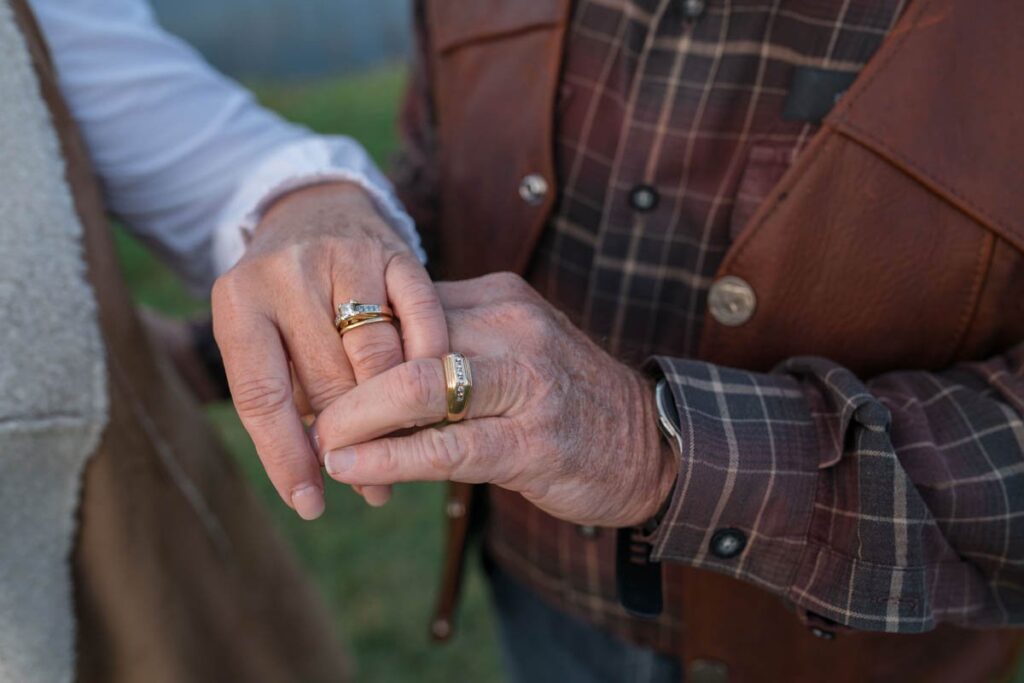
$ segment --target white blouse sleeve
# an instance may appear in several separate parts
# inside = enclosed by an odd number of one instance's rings
[[[342,178],[360,184],[374,199],[382,214],[423,258],[415,228],[395,196],[393,189],[360,145],[346,136],[317,136],[261,107],[249,92],[211,68],[194,49],[160,28],[145,0],[30,0],[57,66],[62,91],[85,138],[111,210],[123,220],[129,229],[149,244],[197,290],[208,288],[216,276],[231,266],[244,252],[243,233],[257,223],[264,209],[279,195],[302,186]]]

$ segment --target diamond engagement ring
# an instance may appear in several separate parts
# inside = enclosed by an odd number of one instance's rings
[[[447,422],[452,423],[458,422],[465,418],[468,409],[473,387],[472,374],[469,361],[462,353],[450,353],[443,357],[443,363],[446,386],[447,412]]]
[[[389,322],[393,320],[393,313],[386,305],[358,303],[353,299],[339,305],[337,309],[337,315],[334,321],[335,326],[339,333],[343,334],[364,325],[381,322]]]

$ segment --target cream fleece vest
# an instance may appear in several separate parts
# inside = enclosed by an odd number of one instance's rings
[[[0,683],[68,682],[73,679],[75,642],[70,564],[83,465],[96,448],[107,418],[106,368],[94,294],[86,278],[81,226],[65,176],[59,143],[23,38],[16,25],[7,0],[0,0]]]

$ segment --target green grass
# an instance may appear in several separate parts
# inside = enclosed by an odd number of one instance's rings
[[[438,577],[443,526],[442,511],[443,487],[434,484],[397,486],[393,500],[384,509],[372,510],[346,487],[328,485],[327,513],[314,523],[302,522],[278,500],[257,460],[251,444],[230,405],[216,405],[209,409],[209,416],[284,533],[319,586],[333,613],[353,658],[358,680],[371,682],[496,681],[501,679],[485,588],[475,564],[471,569],[455,639],[444,647],[429,642],[428,625]],[[288,118],[324,133],[347,133],[359,139],[383,166],[395,149],[394,119],[404,78],[401,68],[392,67],[320,84],[293,86],[253,85],[262,101]],[[119,229],[117,242],[124,272],[139,302],[174,316],[205,311],[207,302],[191,298],[170,272],[155,261],[142,246]]]

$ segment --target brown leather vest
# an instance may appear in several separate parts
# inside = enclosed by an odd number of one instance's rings
[[[828,357],[866,376],[894,369],[941,369],[958,360],[981,359],[1024,340],[1024,92],[1011,72],[1024,64],[1024,8],[1002,0],[981,6],[968,0],[917,0],[732,246],[717,276],[738,275],[755,289],[758,303],[754,316],[740,327],[726,327],[709,315],[704,323],[700,358],[725,365],[765,371],[786,357],[809,354]],[[463,278],[500,270],[524,271],[554,202],[553,111],[570,1],[436,0],[426,3],[440,171],[439,239],[445,276]],[[781,601],[760,590],[721,575],[673,566],[665,580],[681,583],[684,632],[677,651],[686,661],[717,660],[727,664],[731,680],[989,680],[1006,672],[1017,651],[1018,632],[978,632],[946,627],[916,637],[846,632],[830,643],[814,637]],[[457,515],[452,522],[435,634],[445,632],[458,588],[467,519]],[[541,173],[553,188],[538,206],[522,201],[517,191],[524,176]],[[454,485],[452,499],[466,504],[470,487]]]

